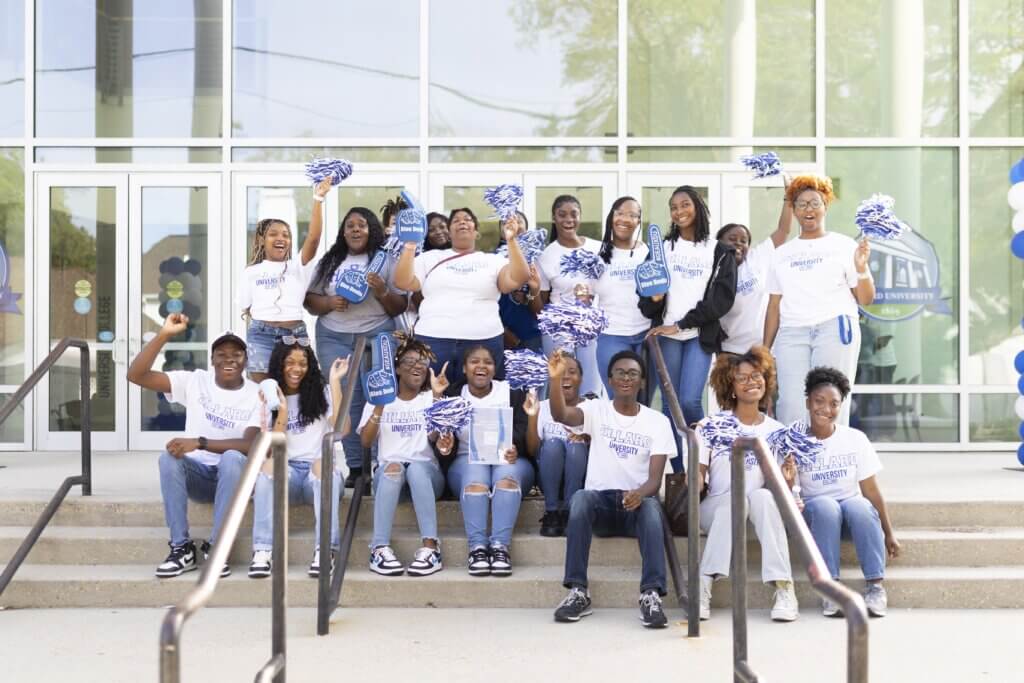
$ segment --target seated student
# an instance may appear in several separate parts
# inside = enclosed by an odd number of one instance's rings
[[[491,349],[481,343],[467,347],[462,370],[466,380],[449,387],[446,395],[464,397],[474,408],[513,408],[512,446],[504,452],[505,464],[470,463],[470,427],[464,428],[456,437],[456,456],[448,470],[448,487],[460,500],[469,550],[467,569],[469,574],[475,576],[493,575],[506,576],[511,574],[512,566],[509,547],[523,495],[532,488],[535,477],[534,465],[528,456],[525,442],[526,416],[522,409],[525,394],[520,390],[511,390],[507,382],[494,379],[497,363]],[[491,535],[487,534],[488,508],[491,512]]]
[[[214,503],[213,525],[209,540],[201,546],[205,559],[216,540],[232,497],[239,482],[250,444],[260,431],[262,422],[258,386],[244,377],[247,357],[245,341],[233,334],[227,333],[217,338],[211,345],[211,370],[161,372],[152,370],[156,358],[169,340],[186,331],[190,320],[182,314],[170,314],[155,338],[146,344],[132,362],[127,373],[127,380],[149,390],[164,393],[168,401],[186,406],[186,437],[170,439],[159,459],[160,482],[166,522],[170,532],[170,554],[157,568],[156,576],[163,579],[197,569],[196,546],[190,538],[187,511],[188,499]],[[230,567],[226,562],[221,572],[221,577],[230,575]]]
[[[883,584],[887,557],[896,558],[901,550],[875,476],[882,468],[877,454],[864,432],[838,423],[844,401],[850,393],[849,380],[841,371],[827,367],[816,367],[809,372],[805,381],[806,408],[810,416],[809,433],[823,442],[824,447],[818,455],[795,454],[796,470],[783,471],[790,487],[799,484],[804,502],[803,514],[833,579],[838,580],[840,573],[840,539],[845,535],[852,538],[867,586],[864,597],[870,616],[881,617],[887,613],[887,596]],[[827,599],[823,601],[824,616],[842,616],[838,606]]]
[[[585,488],[576,492],[571,501],[568,525],[564,585],[570,592],[555,611],[555,621],[574,622],[592,613],[588,588],[587,571],[592,535],[638,537],[642,562],[642,571],[639,602],[642,622],[645,627],[660,628],[668,625],[660,597],[666,593],[666,579],[662,515],[657,497],[668,456],[675,451],[675,439],[667,417],[640,404],[637,397],[645,382],[645,371],[641,356],[626,349],[612,356],[607,370],[614,399],[586,401],[575,407],[566,405],[562,381],[569,363],[562,354],[554,353],[549,360],[550,404],[553,419],[570,427],[582,426],[582,432],[592,437]]]
[[[288,461],[288,498],[290,502],[312,503],[315,518],[314,535],[314,552],[307,574],[313,578],[320,575],[321,448],[324,435],[333,430],[342,401],[341,382],[348,372],[348,358],[336,358],[330,366],[330,382],[326,383],[308,338],[287,336],[276,343],[270,355],[268,376],[277,382],[279,403],[273,430],[286,433]],[[273,462],[268,459],[256,481],[254,492],[253,553],[248,573],[249,578],[264,578],[271,575],[273,539]],[[342,491],[340,469],[336,468],[332,475],[334,501],[331,514],[331,548],[332,558],[340,543],[336,505]]]
[[[711,373],[710,387],[723,411],[699,424],[697,433],[702,442],[700,453],[700,482],[710,473],[709,495],[700,503],[700,525],[707,535],[700,567],[701,590],[700,619],[710,619],[712,585],[714,581],[729,577],[732,545],[731,504],[731,465],[732,441],[713,445],[705,428],[716,419],[733,416],[739,424],[739,435],[767,437],[784,426],[763,412],[776,386],[774,362],[768,348],[758,345],[741,355],[720,354]],[[748,458],[745,462],[745,490],[748,503],[748,513],[761,546],[763,583],[776,586],[771,616],[774,621],[794,621],[798,615],[798,604],[794,590],[786,532],[779,510],[771,493],[764,485],[763,475],[755,460]]]
[[[577,429],[572,429],[552,419],[549,400],[537,401],[536,392],[530,391],[523,409],[528,417],[526,438],[529,454],[537,460],[540,484],[545,500],[540,532],[542,536],[551,537],[564,535],[569,515],[568,505],[574,493],[582,488],[586,473],[589,439]],[[566,356],[568,365],[561,381],[564,399],[568,406],[577,406],[588,397],[581,397],[579,392],[582,380],[582,366],[577,358]]]
[[[374,475],[374,512],[369,569],[384,576],[395,576],[407,571],[412,576],[427,576],[443,569],[438,535],[436,501],[444,491],[445,479],[432,446],[433,441],[444,455],[450,454],[453,444],[452,434],[441,438],[425,431],[424,410],[443,394],[448,385],[443,372],[437,377],[428,369],[434,355],[427,345],[399,333],[400,342],[395,357],[395,371],[398,382],[396,400],[386,405],[365,404],[358,429],[364,448],[378,447],[378,465]],[[400,499],[412,499],[422,542],[407,570],[399,561],[390,545],[393,518]]]

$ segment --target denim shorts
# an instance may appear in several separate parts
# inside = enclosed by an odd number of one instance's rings
[[[255,321],[250,322],[246,335],[247,349],[247,368],[250,373],[268,373],[270,356],[274,346],[279,339],[284,336],[309,337],[304,321],[292,328],[279,327],[267,322]]]

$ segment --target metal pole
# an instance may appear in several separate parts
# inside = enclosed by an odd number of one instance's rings
[[[694,476],[699,480],[699,445],[692,430],[687,430],[687,437],[688,459],[687,470],[689,474],[688,485],[689,490],[688,501],[688,534],[687,543],[688,565],[688,575],[689,579],[687,584],[688,604],[688,637],[695,638],[700,636],[699,606],[700,602],[699,561],[700,547],[699,543],[700,533],[699,520],[700,486],[693,487]],[[695,618],[689,618],[690,613],[696,614]]]
[[[91,364],[88,344],[82,342],[80,347],[80,388],[81,452],[82,496],[91,496],[92,492],[91,465],[91,436],[92,426],[90,385],[91,381]]]
[[[747,503],[745,495],[745,478],[744,463],[745,453],[735,446],[730,458],[731,472],[731,512],[732,542],[731,565],[733,641],[734,682],[738,683],[749,679],[741,676],[739,672],[741,666],[746,665],[747,656],[747,627],[746,616],[747,606],[746,583],[747,579],[746,534]]]
[[[287,481],[288,477],[287,452],[283,438],[273,444],[272,452],[274,479],[273,541],[272,560],[273,564],[272,589],[272,658],[280,657],[282,665],[278,673],[273,679],[274,683],[286,683],[286,629],[288,554],[288,518],[289,510]]]

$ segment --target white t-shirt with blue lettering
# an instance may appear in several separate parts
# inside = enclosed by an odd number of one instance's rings
[[[424,412],[433,402],[432,392],[428,390],[420,393],[410,401],[399,398],[384,406],[380,419],[377,439],[378,447],[378,459],[379,463],[396,462],[437,462],[426,431]],[[368,402],[364,407],[357,432],[361,433],[369,421],[375,407]]]
[[[321,457],[323,436],[331,429],[330,418],[332,411],[330,392],[325,390],[327,402],[327,409],[326,413],[310,423],[303,425],[299,425],[299,394],[286,395],[288,418],[286,427],[287,451],[289,460],[311,462]],[[340,467],[340,459],[336,459],[336,466]]]
[[[671,274],[671,282],[668,294],[664,318],[664,325],[670,325],[680,320],[703,299],[704,293],[713,268],[715,240],[709,239],[699,244],[679,237],[675,242],[665,241],[666,260]],[[697,337],[698,328],[689,328],[669,337],[681,341]]]
[[[504,329],[500,318],[498,301],[501,293],[498,287],[498,276],[502,268],[508,263],[507,258],[493,253],[475,252],[454,258],[458,252],[448,249],[425,252],[415,258],[415,274],[420,284],[423,298],[415,331],[419,335],[440,338],[470,340],[489,339],[502,334]],[[451,259],[438,266],[444,259]]]
[[[582,427],[569,427],[553,419],[550,407],[550,400],[546,399],[540,402],[537,420],[537,430],[539,438],[543,441],[549,439],[557,439],[563,441],[567,441],[569,437],[569,433],[578,434],[582,434]],[[585,400],[576,407],[581,407]]]
[[[317,262],[313,260],[303,266],[301,257],[294,257],[286,261],[278,262],[267,260],[245,268],[238,286],[237,304],[243,311],[248,308],[252,320],[271,322],[280,322],[301,320],[304,313],[303,304],[308,286]]]
[[[650,329],[651,321],[641,313],[638,307],[639,298],[636,292],[635,273],[637,266],[645,261],[649,249],[644,243],[638,243],[634,249],[624,249],[613,247],[610,264],[606,264],[605,271],[595,285],[594,289],[600,302],[600,307],[607,315],[609,324],[602,334],[624,336],[632,336]]]
[[[578,406],[584,415],[583,432],[591,436],[585,488],[592,490],[630,490],[638,488],[648,480],[651,455],[676,455],[676,445],[672,428],[667,417],[641,404],[637,416],[620,415],[614,408],[612,401],[599,399],[584,402]]]
[[[820,454],[804,462],[798,462],[799,482],[804,499],[809,500],[821,496],[827,496],[838,501],[860,495],[859,482],[877,474],[882,468],[879,458],[867,436],[859,430],[837,424],[835,432],[823,441],[824,447]]]
[[[814,239],[793,239],[775,250],[771,262],[768,291],[782,296],[780,304],[780,327],[799,327],[816,325],[843,314],[849,315],[856,324],[858,307],[851,290],[859,282],[854,263],[854,253],[858,245],[851,237],[829,232],[822,237]]]
[[[726,495],[731,489],[731,446],[713,451],[707,439],[703,437],[699,428],[697,434],[701,441],[702,448],[700,449],[699,462],[708,467],[709,484],[708,489],[708,496]],[[739,423],[740,436],[758,436],[765,439],[774,432],[784,428],[783,424],[768,416],[762,415],[762,421],[756,425],[747,425]],[[748,453],[744,461],[745,475],[745,494],[764,487],[764,478],[755,456]],[[719,415],[732,415],[732,411],[724,410]]]
[[[224,389],[216,385],[212,371],[204,370],[172,371],[166,373],[171,385],[171,392],[165,395],[168,401],[184,405],[186,410],[185,435],[190,438],[205,437],[210,440],[238,439],[243,437],[246,428],[262,426],[258,384],[246,379],[240,388],[233,390]],[[185,454],[203,464],[213,466],[219,463],[221,454],[198,449]]]
[[[576,303],[575,286],[580,283],[587,284],[593,291],[596,281],[584,277],[578,274],[564,275],[561,271],[561,257],[579,249],[598,254],[602,243],[590,237],[583,237],[584,243],[581,247],[573,248],[564,247],[556,241],[548,244],[537,261],[537,266],[540,277],[540,291],[550,291],[550,302],[556,304],[569,304]],[[596,297],[593,304],[597,304]]]
[[[748,250],[746,257],[738,268],[736,293],[732,308],[719,321],[728,338],[722,343],[723,351],[738,354],[746,353],[754,345],[763,343],[764,324],[768,303],[767,280],[775,247],[773,241],[769,238]]]

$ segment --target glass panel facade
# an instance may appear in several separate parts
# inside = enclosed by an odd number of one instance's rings
[[[574,195],[580,202],[582,210],[578,233],[601,241],[603,235],[605,218],[604,206],[610,205],[614,198],[605,198],[601,187],[571,186],[556,187],[552,186],[543,186],[536,189],[536,213],[531,219],[531,228],[542,227],[550,231],[552,223],[552,208],[554,200],[562,194]]]
[[[814,134],[815,98],[814,0],[774,0],[768,4],[736,0],[722,0],[718,2],[679,2],[675,0],[630,0],[629,7],[628,58],[628,133],[635,136],[810,136]]]
[[[769,151],[775,151],[783,163],[814,163],[816,150],[812,147],[763,148],[717,147],[662,147],[630,147],[627,152],[629,161],[635,163],[645,162],[650,163],[738,163],[742,156],[750,154],[759,154]]]
[[[0,385],[19,385],[24,379],[26,362],[32,360],[25,344],[26,326],[26,313],[23,297],[25,292],[26,272],[25,249],[24,180],[21,149],[0,149],[0,253],[0,358]]]
[[[254,242],[257,223],[264,218],[277,218],[291,226],[293,250],[299,250],[308,232],[313,200],[313,191],[311,187],[248,187],[246,225],[247,226],[245,264],[249,264]]]
[[[191,163],[219,163],[222,159],[222,152],[221,148],[129,147],[98,148],[88,147],[42,147],[35,150],[36,163],[64,163],[85,164],[89,163],[110,164],[144,163],[151,164],[157,163],[168,164]]]
[[[429,154],[431,163],[608,163],[617,161],[618,152],[616,147],[431,147]]]
[[[1003,137],[1024,135],[1024,89],[1021,85],[1024,74],[1024,6],[1018,0],[969,0],[969,63],[970,67],[969,90],[969,105],[971,133],[977,136]]]
[[[876,446],[881,443],[955,443],[959,438],[958,396],[953,394],[870,394],[854,393],[850,419],[851,426],[862,430]]]
[[[21,137],[25,135],[24,107],[25,85],[24,42],[25,38],[24,23],[24,0],[0,0],[0,14],[4,19],[0,24],[0,137]]]
[[[969,401],[970,422],[969,427],[969,437],[971,442],[1020,442],[1022,437],[1020,430],[1021,422],[1015,411],[1015,403],[1020,394],[971,394]]]
[[[25,416],[24,411],[24,403],[13,411],[11,415],[0,427],[0,444],[10,443],[13,444],[20,444],[25,440],[24,427]],[[0,408],[2,408],[6,402],[10,398],[10,394],[0,395]]]
[[[419,148],[415,147],[322,148],[300,147],[237,147],[232,150],[232,161],[246,163],[265,163],[296,162],[305,163],[314,158],[342,158],[353,162],[388,163],[414,163],[419,161]]]
[[[222,63],[222,0],[166,3],[159,0],[36,0],[36,135],[51,137],[215,137],[221,135]]]

